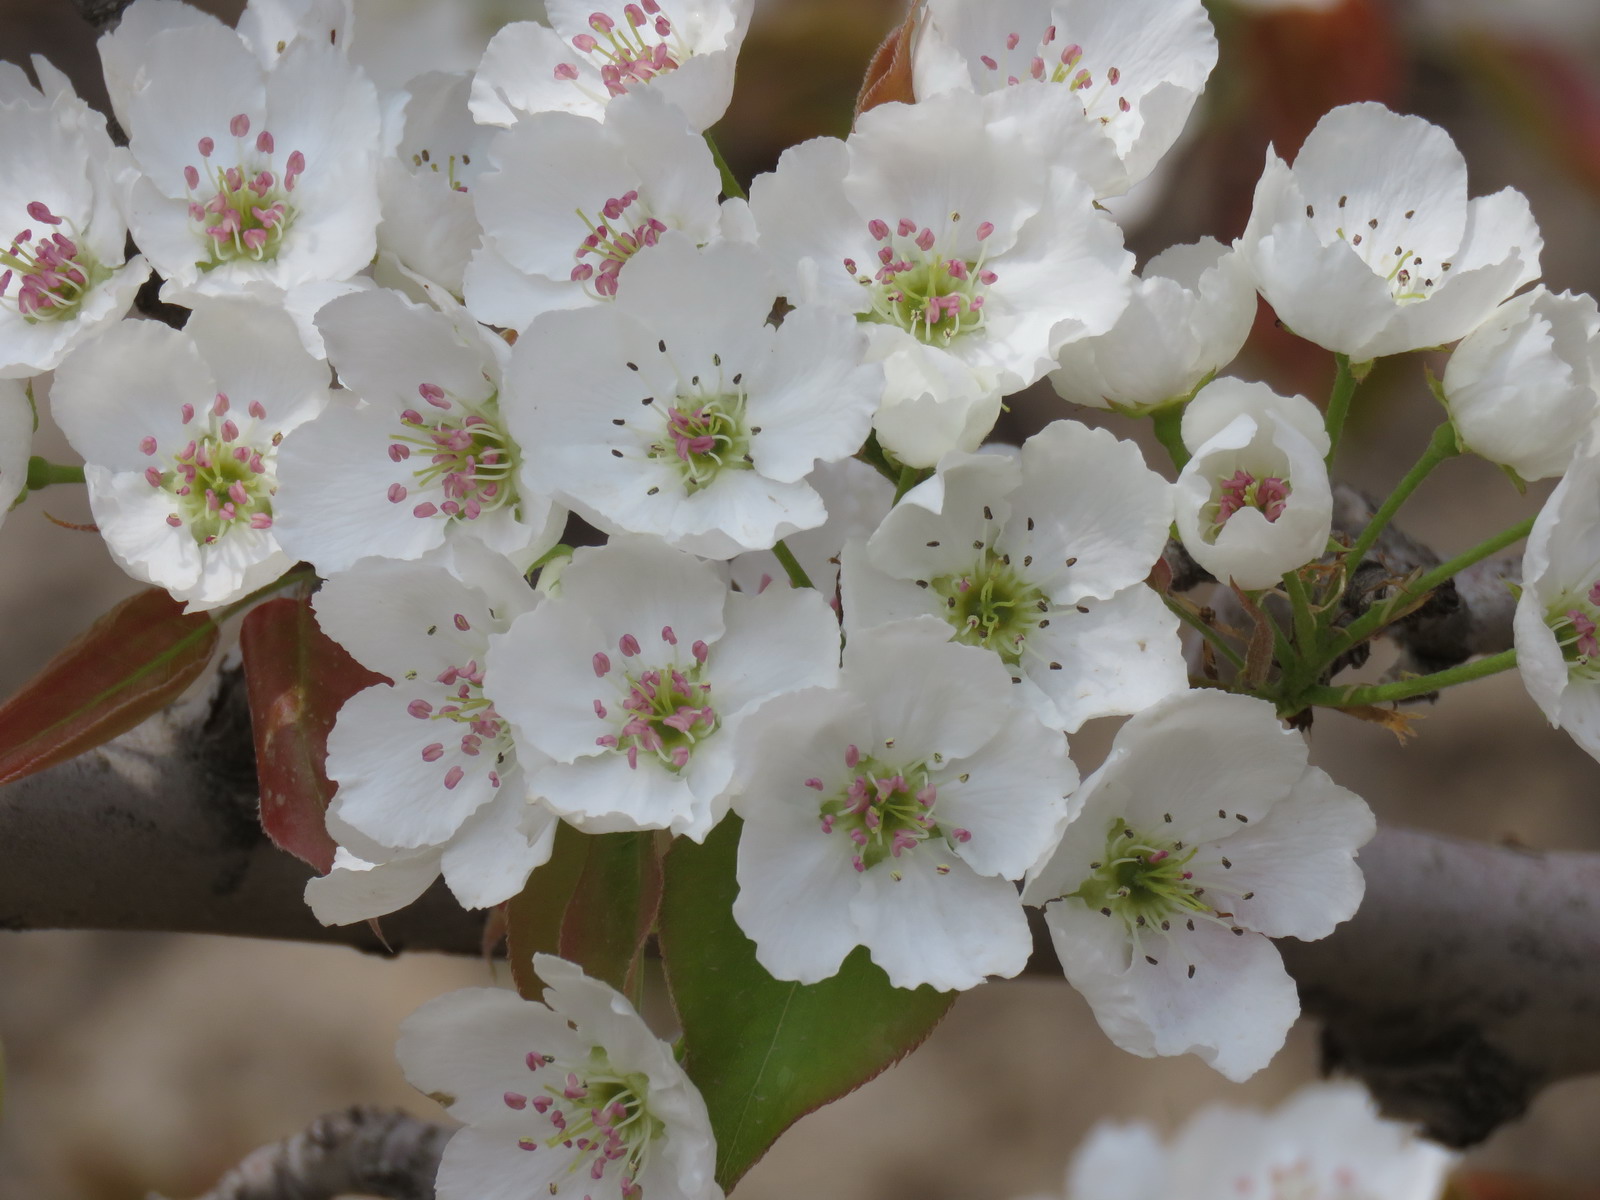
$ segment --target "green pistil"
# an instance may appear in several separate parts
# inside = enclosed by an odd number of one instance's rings
[[[890,766],[865,755],[853,766],[854,778],[847,789],[818,805],[823,833],[846,839],[852,846],[855,869],[861,872],[898,857],[928,840],[965,841],[971,836],[966,830],[943,830],[932,815],[938,799],[925,764],[901,767]],[[935,867],[940,874],[947,873],[948,867]],[[898,879],[899,871],[890,871]]]
[[[267,475],[257,473],[248,461],[242,462],[234,456],[235,445],[212,436],[196,439],[196,451],[193,457],[176,459],[178,469],[162,473],[160,486],[177,496],[183,519],[197,543],[208,546],[234,526],[251,526],[251,517],[271,518],[273,487]],[[246,499],[241,505],[230,493],[236,483],[243,488]],[[187,474],[191,468],[194,472],[192,480]]]
[[[1172,917],[1214,913],[1213,907],[1202,898],[1204,888],[1195,886],[1188,865],[1195,855],[1196,848],[1143,835],[1131,828],[1121,817],[1111,824],[1102,861],[1091,863],[1092,874],[1071,894],[1102,914],[1118,916],[1132,931],[1142,928],[1169,929]]]
[[[957,631],[956,641],[993,650],[1009,665],[1019,664],[1027,635],[1039,624],[1043,615],[1049,611],[1049,602],[1042,591],[1029,583],[1011,563],[1010,555],[1000,555],[990,548],[969,571],[928,581],[932,590],[944,600],[944,616]]]
[[[1600,678],[1600,606],[1587,595],[1569,592],[1557,597],[1546,610],[1546,623],[1555,636],[1567,665],[1570,678],[1590,680]],[[1599,585],[1590,592],[1600,592]]]
[[[927,344],[946,346],[959,335],[983,325],[982,298],[985,290],[976,277],[981,267],[963,262],[955,275],[950,271],[951,264],[940,255],[918,264],[877,284],[868,284],[873,293],[873,307],[863,318],[900,327]]]
[[[650,458],[672,461],[682,473],[686,492],[691,495],[712,483],[721,471],[751,469],[753,464],[748,450],[753,431],[746,426],[745,395],[737,392],[702,396],[680,396],[667,415],[667,425],[660,439],[649,445]]]

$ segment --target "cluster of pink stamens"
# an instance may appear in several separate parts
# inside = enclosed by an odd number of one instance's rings
[[[202,137],[196,147],[206,166],[205,172],[190,164],[184,168],[191,217],[208,240],[212,266],[241,256],[260,261],[273,256],[295,213],[287,198],[307,167],[303,152],[296,150],[288,154],[281,177],[265,165],[252,169],[241,164],[223,167],[210,161],[216,148],[213,138]],[[275,151],[275,138],[264,129],[254,139],[255,158],[271,164]],[[241,112],[230,119],[229,130],[235,139],[244,139],[250,131],[250,118]],[[202,178],[215,190],[209,197],[200,191]]]
[[[958,333],[980,326],[987,288],[999,279],[996,273],[985,266],[985,249],[981,248],[976,259],[946,254],[939,249],[939,237],[931,228],[904,217],[892,226],[885,220],[875,218],[867,222],[867,230],[877,245],[877,268],[868,276],[854,258],[843,259],[845,269],[872,292],[872,318],[897,325],[927,342],[947,342]],[[995,231],[992,223],[985,221],[976,226],[975,236],[981,247]],[[959,221],[959,214],[952,214],[952,222]]]
[[[169,514],[165,522],[174,529],[187,525],[198,543],[211,544],[227,530],[241,523],[259,531],[272,527],[271,500],[277,485],[259,448],[252,444],[229,413],[232,405],[227,395],[219,391],[201,420],[204,427],[173,455],[171,467],[164,471],[153,465],[145,470],[144,477],[152,488],[170,492],[178,499],[180,511]],[[159,447],[156,437],[147,435],[139,443],[142,454],[154,457]],[[179,409],[185,427],[197,420],[195,405],[186,402]],[[257,422],[265,420],[267,411],[259,401],[252,401],[247,412]]]
[[[654,754],[668,769],[679,770],[688,764],[695,744],[718,728],[718,716],[710,701],[710,685],[699,678],[710,652],[706,642],[697,640],[691,645],[694,666],[651,668],[636,674],[623,669],[619,683],[621,711],[615,719],[602,698],[593,700],[594,713],[600,720],[622,719],[620,731],[596,737],[596,745],[625,754],[631,769],[637,769],[640,752]],[[633,659],[642,653],[638,639],[631,633],[620,637],[617,648],[624,659]],[[591,657],[596,678],[606,678],[613,669],[611,657],[602,650]],[[664,626],[660,637],[669,646],[677,646],[678,638],[671,626]]]
[[[619,273],[626,262],[640,248],[655,245],[668,226],[650,214],[640,202],[638,190],[629,190],[621,196],[608,199],[600,211],[604,220],[597,222],[578,212],[590,230],[573,256],[578,260],[569,277],[574,281],[592,285],[595,295],[608,298],[615,295]],[[598,259],[598,266],[584,260],[592,254]]]
[[[980,55],[979,60],[997,79],[1002,77],[1006,86],[1016,86],[1025,79],[1066,84],[1074,91],[1085,92],[1094,87],[1094,77],[1088,69],[1080,65],[1083,57],[1083,47],[1073,42],[1057,51],[1054,47],[1058,34],[1057,27],[1052,24],[1046,28],[1025,65],[1013,72],[1009,56],[1017,51],[1023,40],[1017,32],[1008,34],[1006,40],[1007,64],[1002,75],[1002,64],[992,55]],[[1109,67],[1103,80],[1108,88],[1116,88],[1121,82],[1121,71],[1116,67]],[[1131,112],[1131,105],[1125,96],[1117,96],[1116,103],[1119,112]],[[1092,105],[1086,100],[1085,109]]]
[[[1216,524],[1219,528],[1235,513],[1245,508],[1254,508],[1261,512],[1269,523],[1275,523],[1283,513],[1292,490],[1287,480],[1277,476],[1264,476],[1259,479],[1241,468],[1236,470],[1233,476],[1220,482],[1220,492]]]
[[[819,812],[820,828],[825,835],[841,831],[853,845],[852,864],[859,873],[887,859],[897,859],[932,836],[956,843],[967,843],[972,835],[965,829],[941,830],[933,814],[938,792],[923,766],[892,768],[863,755],[853,743],[845,749],[844,762],[853,777],[842,793],[822,803]],[[826,785],[818,777],[805,780],[806,787],[822,792]],[[936,872],[946,874],[949,866],[937,866]],[[891,871],[897,881],[901,874]]]
[[[428,405],[448,415],[427,421],[415,408],[401,411],[403,433],[392,436],[387,455],[394,463],[404,463],[416,456],[427,456],[412,472],[418,488],[442,492],[443,500],[424,499],[412,507],[413,516],[423,520],[439,515],[471,521],[514,500],[513,474],[517,468],[511,442],[497,422],[497,400],[494,396],[473,406],[449,397],[437,384],[421,383],[417,392]],[[397,482],[388,485],[387,498],[393,504],[403,503],[411,493],[407,485]]]
[[[577,34],[571,44],[595,65],[602,83],[610,96],[621,95],[632,85],[648,82],[657,75],[676,69],[690,54],[690,50],[680,39],[669,45],[675,28],[655,0],[642,0],[625,5],[621,25],[602,11],[591,13],[588,23],[592,33]],[[554,78],[563,81],[578,81],[580,77],[575,64],[564,62],[554,68]]]
[[[14,277],[21,276],[14,302],[19,313],[31,321],[55,319],[74,315],[87,290],[107,274],[70,236],[58,230],[34,241],[33,229],[23,230],[14,237],[8,252],[0,253],[0,299],[4,299]],[[30,218],[47,226],[60,226],[64,221],[43,202],[36,200],[27,205]]]
[[[1556,609],[1549,623],[1569,664],[1569,669],[1590,674],[1600,671],[1600,582],[1595,582],[1584,596],[1572,595],[1568,601],[1569,607]]]
[[[435,682],[449,689],[449,700],[437,706],[421,698],[412,700],[407,707],[408,715],[420,720],[449,720],[462,728],[456,745],[460,753],[469,758],[478,758],[487,750],[496,755],[496,767],[502,765],[511,747],[505,720],[496,712],[492,700],[482,694],[484,671],[482,665],[474,658],[462,666],[449,666],[436,677]],[[448,752],[445,742],[432,742],[421,750],[421,758],[428,763],[438,762]],[[446,790],[453,790],[465,777],[465,768],[458,763],[448,768],[442,782]],[[471,628],[467,618],[459,613],[453,616],[454,628],[465,632]],[[499,771],[492,768],[486,773],[491,786],[498,788],[501,782]]]
[[[529,1071],[553,1076],[537,1096],[509,1090],[502,1095],[506,1108],[520,1112],[532,1111],[547,1120],[551,1132],[543,1137],[519,1137],[517,1147],[528,1152],[557,1145],[579,1153],[566,1169],[576,1172],[587,1162],[587,1179],[599,1184],[614,1167],[623,1200],[638,1200],[642,1190],[636,1182],[652,1139],[661,1131],[661,1123],[647,1112],[642,1094],[643,1077],[620,1075],[605,1066],[589,1066],[582,1077],[573,1070],[550,1069],[555,1058],[532,1051],[523,1059]]]

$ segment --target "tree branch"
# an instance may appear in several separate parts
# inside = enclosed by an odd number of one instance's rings
[[[252,1152],[199,1200],[335,1200],[349,1193],[394,1200],[434,1200],[434,1183],[443,1149],[454,1131],[404,1114],[356,1106],[345,1112],[320,1117],[299,1134]]]
[[[133,0],[71,0],[72,5],[82,19],[86,22],[98,33],[104,32],[116,26],[125,10],[130,6]]]

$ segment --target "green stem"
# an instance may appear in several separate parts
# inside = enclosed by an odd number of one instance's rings
[[[786,572],[793,587],[800,588],[813,588],[814,586],[807,574],[783,540],[779,539],[773,547],[773,552]]]
[[[53,484],[81,484],[85,482],[84,470],[82,466],[56,464],[38,456],[31,456],[28,462],[26,481],[26,488],[30,491],[38,490]]]
[[[711,133],[707,131],[703,136],[721,176],[722,191],[725,197],[730,198],[747,199],[747,194],[728,165]]]
[[[1460,453],[1459,441],[1452,423],[1447,420],[1434,431],[1423,454],[1369,521],[1345,557],[1345,578],[1352,578],[1386,526],[1413,492],[1438,465]]]
[[[1314,659],[1320,648],[1320,633],[1308,588],[1298,573],[1291,571],[1283,576],[1285,588],[1291,604],[1296,644],[1301,659]]]
[[[908,466],[902,466],[897,480],[893,503],[897,505],[907,493],[929,476],[930,472],[925,470]]]
[[[1352,368],[1348,355],[1336,354],[1337,371],[1334,385],[1329,398],[1324,424],[1331,442],[1326,461],[1331,462],[1338,446],[1347,417],[1351,401],[1359,381],[1358,376]]]
[[[1152,412],[1152,423],[1155,436],[1168,453],[1176,469],[1181,471],[1191,457],[1181,438],[1181,423],[1184,409],[1184,405],[1173,405]]]
[[[875,433],[870,433],[855,457],[871,466],[892,483],[898,484],[900,473],[898,468],[890,462],[886,453],[879,444]]]
[[[1224,635],[1187,608],[1167,595],[1162,595],[1163,601],[1170,610],[1183,621],[1199,632],[1202,637],[1208,642],[1238,671],[1242,671],[1245,664],[1244,659],[1228,642]]]
[[[1516,666],[1517,656],[1514,648],[1431,674],[1413,677],[1389,684],[1345,687],[1311,687],[1301,693],[1299,698],[1308,704],[1339,708],[1372,705],[1404,700],[1436,692],[1445,688],[1506,671]]]
[[[263,599],[302,583],[314,583],[318,577],[314,569],[308,566],[291,570],[277,579],[224,607],[213,611],[209,614],[216,623],[220,624],[232,616],[253,606]]]
[[[1407,600],[1424,595],[1467,568],[1526,537],[1531,530],[1535,517],[1529,517],[1420,576],[1392,599],[1372,609],[1345,628],[1337,654],[1373,635],[1387,623],[1383,619],[1386,611],[1397,611]]]

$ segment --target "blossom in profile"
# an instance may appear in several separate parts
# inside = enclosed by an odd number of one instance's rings
[[[113,146],[103,117],[78,98],[64,76],[40,57],[34,60],[43,90],[32,87],[21,69],[6,63],[0,79],[0,159],[6,166],[0,185],[0,378],[25,378],[53,369],[70,350],[121,319],[150,273],[142,256],[124,261],[127,228],[119,197],[123,177],[133,169],[127,151]]]
[[[1062,734],[1046,727],[1015,698],[1005,666],[990,651],[949,641],[944,622],[923,617],[877,628],[848,642],[839,686],[808,688],[771,699],[747,720],[740,736],[745,766],[733,804],[744,821],[736,862],[740,890],[732,912],[766,970],[777,978],[812,983],[831,977],[854,947],[862,944],[896,987],[971,988],[990,975],[1014,976],[1027,962],[1032,942],[1014,882],[1048,851],[1077,802],[1069,800],[1078,779]]]
[[[550,25],[519,21],[504,26],[490,42],[473,80],[472,109],[478,122],[509,126],[521,115],[559,110],[603,120],[612,99],[641,90],[655,91],[687,115],[697,133],[719,121],[731,100],[736,62],[756,0],[550,0],[545,7]]]
[[[1600,760],[1600,455],[1592,437],[1582,445],[1534,523],[1524,555],[1521,592],[1513,620],[1518,669],[1527,690],[1553,726],[1564,729],[1590,755]]]
[[[1439,1200],[1456,1155],[1421,1138],[1409,1125],[1381,1117],[1365,1088],[1355,1082],[1323,1082],[1306,1085],[1270,1112],[1213,1103],[1192,1116],[1167,1144],[1147,1122],[1097,1124],[1067,1169],[1066,1200],[1161,1200],[1180,1195],[1186,1200],[1300,1200]]]
[[[1505,302],[1480,327],[1461,341],[1451,356],[1441,381],[1443,397],[1464,448],[1509,468],[1526,481],[1562,475],[1596,418],[1600,397],[1600,310],[1589,294],[1553,293],[1541,286]]]
[[[1082,169],[1100,197],[1119,195],[1146,177],[1177,139],[1216,62],[1219,47],[1201,0],[929,0],[913,55],[914,89],[919,101],[948,90],[993,91],[1011,87],[1029,99],[1044,98],[1047,88],[1069,93],[1082,108],[1080,120],[1103,144]]]
[[[1222,377],[1203,387],[1184,411],[1180,434],[1192,455],[1176,482],[1176,528],[1190,556],[1218,579],[1249,589],[1274,586],[1286,574],[1324,553],[1332,527],[1332,494],[1324,458],[1329,444],[1320,412],[1303,396],[1280,397],[1264,384]]]
[[[1418,117],[1397,115],[1376,102],[1340,106],[1325,114],[1305,140],[1291,168],[1270,149],[1240,248],[1263,296],[1293,333],[1358,362],[1458,340],[1486,321],[1502,301],[1538,277],[1542,240],[1524,196],[1512,189],[1468,200],[1466,162],[1445,131]]]
[[[161,586],[194,611],[215,608],[263,586],[294,564],[274,536],[278,446],[286,435],[321,412],[329,400],[327,365],[306,353],[293,320],[278,306],[247,299],[217,299],[199,304],[182,331],[149,321],[123,321],[70,353],[57,370],[51,392],[52,413],[83,460],[93,517],[113,557],[133,577]]]
[[[493,988],[462,989],[429,1001],[402,1024],[396,1054],[410,1084],[441,1102],[464,1125],[445,1146],[435,1186],[439,1200],[520,1200],[532,1196],[584,1196],[594,1200],[722,1200],[714,1178],[715,1142],[704,1100],[675,1059],[671,1047],[654,1036],[623,995],[564,960],[539,953],[532,965],[546,985],[543,1003],[522,1000],[512,992]]]
[[[1133,716],[1117,733],[1109,757],[1079,791],[1082,809],[1047,860],[1030,872],[1023,900],[1041,907],[1066,978],[1086,997],[1103,1031],[1124,1050],[1147,1057],[1195,1053],[1229,1079],[1246,1079],[1273,1058],[1299,1011],[1298,995],[1271,938],[1319,939],[1355,913],[1365,887],[1353,855],[1375,832],[1367,804],[1309,764],[1305,740],[1280,724],[1271,705],[1255,698],[1214,691],[1194,691],[1167,698]]]

